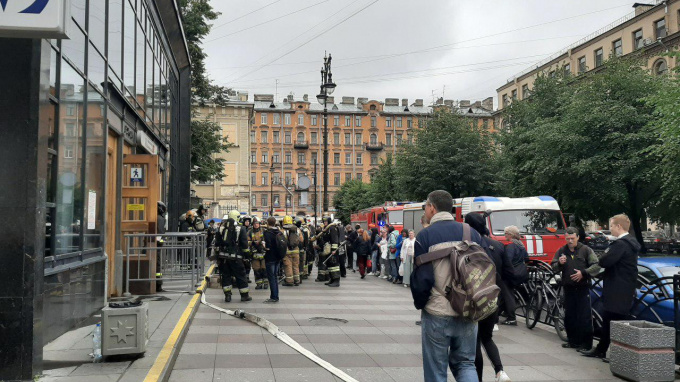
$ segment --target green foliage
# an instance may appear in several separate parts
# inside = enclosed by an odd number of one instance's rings
[[[192,165],[191,176],[191,182],[206,182],[223,179],[224,159],[214,157],[214,153],[226,152],[233,145],[225,140],[219,139],[221,132],[221,127],[216,123],[207,118],[203,120],[191,120],[191,143],[192,147],[191,154],[191,161]]]
[[[581,219],[605,220],[614,214],[624,212],[630,216],[636,232],[640,233],[640,225],[646,210],[659,200],[661,185],[660,167],[661,157],[656,153],[660,143],[658,135],[650,126],[656,119],[653,108],[644,99],[658,92],[662,83],[659,77],[650,75],[635,60],[611,58],[605,65],[604,70],[579,78],[559,77],[553,78],[541,77],[536,80],[531,98],[513,103],[504,113],[510,132],[502,134],[503,155],[509,186],[514,195],[553,195],[559,200],[563,210],[575,213]]]
[[[398,178],[393,156],[392,153],[387,153],[386,158],[382,159],[380,164],[372,180],[369,195],[369,199],[373,205],[377,205],[382,204],[386,201],[390,201],[399,200],[399,197],[396,183]]]
[[[496,161],[497,155],[492,138],[488,132],[473,125],[471,120],[456,114],[441,112],[435,114],[433,119],[428,121],[426,126],[415,131],[415,141],[411,144],[401,146],[396,158],[395,173],[395,184],[393,194],[407,200],[424,200],[431,191],[438,189],[448,190],[454,197],[491,194],[497,189],[496,177]]]
[[[361,209],[369,207],[373,205],[370,195],[372,189],[371,185],[362,182],[357,180],[353,180],[344,183],[336,193],[334,199],[334,206],[337,212],[335,217],[340,220],[345,224],[349,224],[350,220],[351,214]]]

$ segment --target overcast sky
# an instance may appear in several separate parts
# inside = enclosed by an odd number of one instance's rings
[[[333,55],[332,74],[337,86],[334,97],[351,96],[382,100],[389,98],[423,99],[430,105],[434,96],[457,100],[465,99],[480,100],[490,96],[496,97],[496,89],[516,74],[555,52],[633,11],[633,1],[615,0],[467,0],[211,0],[213,7],[221,13],[203,44],[208,57],[206,65],[209,76],[219,84],[250,92],[250,100],[255,93],[275,94],[277,78],[279,99],[292,92],[297,99],[308,93],[311,101],[319,91],[320,73],[325,50]]]

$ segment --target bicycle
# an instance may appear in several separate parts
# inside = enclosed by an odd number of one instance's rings
[[[559,338],[564,341],[568,341],[564,321],[564,310],[563,308],[564,300],[561,283],[558,276],[550,269],[544,266],[540,266],[535,268],[531,274],[529,288],[535,288],[534,293],[532,294],[526,307],[526,325],[528,329],[533,329],[539,321],[548,325],[554,326]]]

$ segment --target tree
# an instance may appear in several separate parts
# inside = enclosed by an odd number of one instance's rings
[[[340,220],[345,224],[349,224],[350,220],[351,214],[361,209],[369,207],[373,204],[369,196],[372,188],[370,185],[357,180],[353,180],[344,183],[335,195],[333,204],[337,212],[335,217]]]
[[[224,159],[214,157],[215,153],[224,152],[234,145],[223,139],[219,139],[221,132],[221,127],[216,123],[206,118],[202,120],[192,120],[191,149],[191,165],[192,163],[191,178],[192,182],[201,182],[203,183],[223,179]]]
[[[526,100],[513,102],[504,115],[510,130],[502,135],[503,156],[509,183],[508,187],[516,195],[552,195],[559,200],[564,210],[575,213],[579,218],[605,221],[614,214],[624,212],[629,215],[638,238],[642,244],[640,231],[646,210],[657,202],[661,195],[660,158],[656,151],[660,143],[658,135],[649,125],[655,120],[654,110],[644,99],[659,90],[661,81],[658,77],[650,75],[639,62],[631,59],[611,58],[600,71],[574,79],[570,77],[537,78],[531,97]]]
[[[446,112],[436,112],[434,116],[426,125],[415,131],[415,141],[409,145],[402,145],[396,157],[393,192],[404,200],[424,200],[431,191],[439,189],[447,190],[455,197],[460,197],[493,193],[497,186],[495,175],[497,151],[491,136],[485,129],[481,129],[474,125],[472,120],[459,115]]]
[[[394,163],[394,159],[392,153],[387,153],[386,158],[382,159],[380,164],[372,180],[368,197],[372,205],[382,204],[388,201],[398,200],[399,192],[396,181],[397,174]]]

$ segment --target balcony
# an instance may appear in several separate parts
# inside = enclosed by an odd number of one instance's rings
[[[365,148],[366,150],[371,151],[379,151],[383,150],[384,146],[382,143],[374,142],[372,143],[366,143]]]
[[[297,149],[308,149],[309,147],[309,143],[306,141],[296,140],[294,143],[294,148]]]

